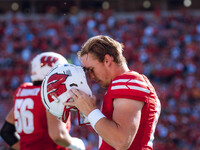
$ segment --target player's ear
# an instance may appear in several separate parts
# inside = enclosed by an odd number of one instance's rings
[[[110,66],[113,60],[113,57],[109,56],[111,55],[106,54],[104,57],[104,61],[105,65],[106,65]]]

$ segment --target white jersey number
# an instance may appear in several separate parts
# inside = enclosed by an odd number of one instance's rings
[[[33,109],[34,105],[34,103],[32,99],[28,98],[24,99],[16,99],[15,106],[14,105],[15,126],[18,133],[21,133],[22,131],[27,134],[29,134],[33,132],[34,131],[33,116],[32,111],[31,113],[30,109]],[[28,109],[30,110],[27,110]]]

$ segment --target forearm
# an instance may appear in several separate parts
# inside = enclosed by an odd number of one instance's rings
[[[106,118],[102,118],[96,123],[95,128],[95,129],[105,142],[112,146],[113,147],[118,150],[121,150],[128,149],[133,139],[133,136],[129,134],[131,133],[126,133],[126,131],[124,131],[122,127],[115,122]]]
[[[89,120],[91,125],[96,131],[104,140],[107,143],[116,149],[128,149],[132,141],[134,136],[135,136],[136,130],[134,132],[129,130],[126,129],[128,129],[127,126],[129,125],[125,125],[124,122],[121,122],[121,124],[118,120],[118,123],[113,120],[110,120],[105,117],[101,112],[99,109],[94,109],[88,116],[88,120]]]
[[[61,130],[59,131],[50,132],[49,134],[51,138],[56,144],[64,147],[68,147],[70,145],[71,139],[71,138],[67,130],[62,130],[64,131]],[[57,128],[59,128],[58,126]]]
[[[69,138],[63,137],[59,137],[61,138],[54,139],[54,142],[58,145],[62,146],[63,147],[68,147],[70,145],[71,141],[71,139]]]
[[[49,134],[52,140],[58,145],[63,146],[61,147],[66,147],[73,150],[85,150],[85,146],[82,140],[78,138],[74,137],[71,137],[68,131],[69,130],[66,130],[62,122],[62,126],[61,124],[56,126],[58,128],[53,128],[55,129],[50,131],[52,132],[49,132]]]

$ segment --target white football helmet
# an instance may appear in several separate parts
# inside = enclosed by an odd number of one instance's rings
[[[31,80],[34,81],[42,81],[46,75],[50,70],[58,65],[61,65],[68,64],[67,60],[61,55],[57,53],[53,52],[44,52],[40,54],[39,54],[33,58],[33,60],[31,62]]]
[[[64,122],[66,122],[67,118],[69,114],[70,110],[77,110],[78,114],[78,119],[79,125],[86,124],[88,123],[85,116],[79,112],[79,110],[75,107],[64,106],[63,104],[64,102],[74,100],[69,96],[69,91],[71,88],[75,88],[82,91],[86,93],[90,96],[92,96],[92,93],[87,83],[87,79],[86,78],[85,73],[82,68],[83,67],[73,65],[71,64],[65,64],[67,65],[58,66],[50,71],[46,76],[43,81],[42,83],[41,92],[42,101],[47,110],[56,117]]]

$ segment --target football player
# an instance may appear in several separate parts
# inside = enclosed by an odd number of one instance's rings
[[[45,52],[40,54],[33,58],[31,62],[31,75],[32,83],[24,83],[20,85],[16,92],[14,96],[14,106],[11,110],[7,116],[4,124],[1,130],[1,136],[9,146],[15,149],[28,150],[64,150],[68,149],[77,150],[84,150],[85,148],[83,141],[80,139],[75,137],[71,137],[69,133],[71,123],[70,122],[70,115],[67,119],[68,122],[64,123],[48,112],[45,108],[42,102],[40,93],[42,81],[46,75],[50,70],[58,65],[62,65],[68,63],[66,59],[58,53],[50,52]]]
[[[160,113],[161,107],[160,102],[152,85],[146,76],[137,72],[130,70],[127,65],[126,60],[122,53],[123,49],[123,45],[117,41],[107,36],[99,35],[91,38],[83,45],[81,50],[77,53],[82,63],[83,67],[91,79],[94,80],[108,90],[105,94],[102,107],[102,111],[99,110],[96,105],[96,99],[94,95],[92,98],[85,93],[74,88],[70,90],[70,94],[75,101],[67,102],[64,105],[74,106],[80,110],[83,114],[87,116],[90,123],[100,137],[99,150],[115,150],[113,149],[121,150],[152,150],[153,146],[154,134],[156,126]]]

